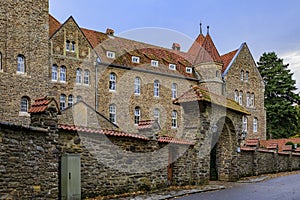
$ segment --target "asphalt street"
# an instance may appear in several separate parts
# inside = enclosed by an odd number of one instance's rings
[[[297,175],[292,175],[280,177],[260,182],[254,183],[243,183],[234,185],[233,187],[222,190],[215,191],[195,194],[179,198],[176,198],[176,200],[300,200],[300,174],[295,174]]]

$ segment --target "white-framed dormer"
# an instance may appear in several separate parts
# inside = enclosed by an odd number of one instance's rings
[[[176,70],[176,65],[174,64],[169,64],[169,69],[172,70]]]
[[[191,74],[192,72],[192,67],[186,67],[186,73],[187,73]]]
[[[159,62],[156,60],[151,60],[151,66],[156,67],[158,67]]]
[[[111,51],[106,51],[106,55],[108,59],[109,58],[114,59],[115,57],[115,52]]]
[[[132,63],[140,63],[140,58],[136,56],[132,56]]]

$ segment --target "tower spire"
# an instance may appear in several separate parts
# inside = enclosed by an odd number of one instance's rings
[[[200,20],[200,33],[202,36],[202,22]]]
[[[207,26],[207,35],[209,35],[209,28],[211,27]]]

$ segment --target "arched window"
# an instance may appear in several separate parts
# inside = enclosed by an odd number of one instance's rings
[[[244,72],[245,71],[241,70],[240,79],[242,82],[244,79]]]
[[[68,39],[66,42],[66,51],[70,51],[70,41]]]
[[[234,98],[236,102],[239,102],[239,94],[238,90],[235,90],[234,93]]]
[[[109,79],[110,77],[109,82],[109,90],[111,91],[115,91],[116,89],[116,74],[114,73],[110,73]]]
[[[140,107],[135,107],[134,112],[134,124],[137,125],[138,125],[140,121],[141,115]]]
[[[242,125],[243,131],[246,131],[246,133],[248,129],[247,128],[248,122],[248,118],[245,116],[243,116],[242,119],[243,124]]]
[[[253,120],[253,132],[256,133],[258,129],[258,120],[259,119],[255,118]]]
[[[251,102],[250,106],[253,107],[255,106],[255,95],[253,92],[250,97],[250,104]]]
[[[58,68],[57,65],[53,65],[52,68],[52,74],[51,72],[52,76],[51,74],[52,78],[52,81],[57,81],[58,77],[57,74],[59,73],[57,72]]]
[[[158,108],[155,108],[154,111],[153,115],[154,113],[154,118],[159,124],[160,120],[160,112]]]
[[[159,97],[159,82],[160,81],[156,80],[154,82],[154,97]]]
[[[245,81],[248,81],[249,79],[249,72],[247,70],[245,76]]]
[[[112,123],[116,123],[116,106],[113,104],[112,103],[109,107],[109,118]]]
[[[25,73],[25,57],[22,55],[18,55],[17,60],[18,64],[17,69],[17,73]]]
[[[65,66],[61,66],[60,71],[60,82],[66,82],[66,67]]]
[[[89,80],[90,80],[89,76],[90,78],[90,74],[89,70],[84,70],[84,84],[89,85]]]
[[[60,110],[64,110],[66,107],[66,95],[65,94],[61,94],[60,97]]]
[[[177,84],[175,83],[173,83],[172,86],[171,90],[172,88],[172,97],[173,99],[177,98]]]
[[[71,50],[73,52],[75,52],[76,48],[76,44],[73,40]]]
[[[73,95],[69,95],[68,98],[68,107],[69,107],[73,106],[74,100],[74,99]]]
[[[76,82],[77,84],[81,84],[82,82],[82,71],[79,67],[76,71]]]
[[[173,110],[172,113],[172,128],[177,128],[177,111]]]
[[[139,95],[140,95],[141,89],[141,79],[138,77],[136,77],[134,81],[134,94]]]
[[[82,96],[78,95],[76,98],[76,102],[78,102],[82,100]]]
[[[20,112],[27,113],[29,109],[29,105],[30,99],[27,97],[23,97],[21,98],[20,107]]]
[[[243,91],[240,91],[239,94],[239,101],[238,101],[240,105],[242,105],[243,99]]]
[[[246,106],[249,107],[251,106],[250,93],[251,92],[247,92],[246,97]]]

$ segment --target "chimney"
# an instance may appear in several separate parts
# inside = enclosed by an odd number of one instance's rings
[[[106,34],[109,35],[113,36],[114,34],[114,30],[109,28],[106,29]]]
[[[176,51],[180,51],[181,46],[179,46],[181,45],[177,43],[173,43],[172,48],[172,49]]]

